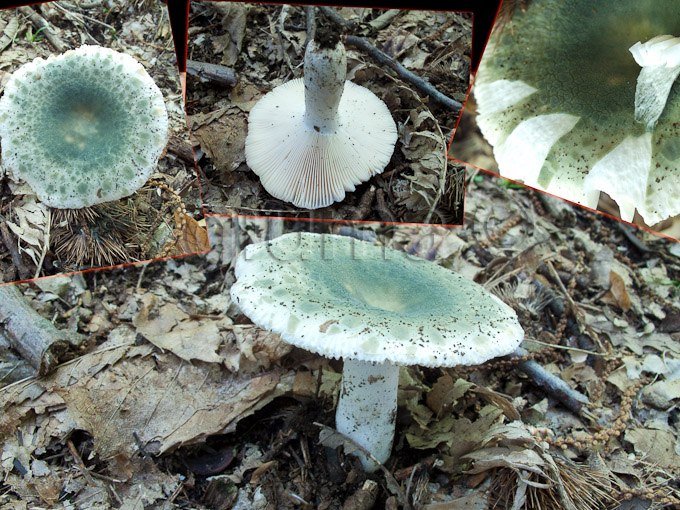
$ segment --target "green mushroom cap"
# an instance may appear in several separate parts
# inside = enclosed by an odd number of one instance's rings
[[[596,207],[600,191],[608,192],[620,205],[622,219],[631,220],[636,209],[650,225],[680,212],[680,115],[680,85],[676,79],[678,74],[675,38],[680,35],[680,3],[676,0],[623,0],[615,2],[602,2],[595,0],[533,0],[525,12],[518,8],[508,23],[490,38],[475,80],[474,91],[478,106],[478,125],[494,150],[500,174],[589,207]],[[649,69],[638,62],[640,54],[650,51]]]
[[[167,141],[168,133],[168,118],[162,94],[140,63],[128,55],[99,46],[82,46],[77,49],[46,59],[39,58],[22,66],[10,77],[0,102],[0,137],[2,141],[2,164],[15,178],[25,180],[43,202],[55,208],[79,208],[122,198],[131,194],[144,184],[153,171]]]
[[[344,236],[303,233],[290,233],[268,242],[249,245],[240,255],[235,267],[237,280],[231,289],[231,297],[254,323],[278,334],[289,343],[328,357],[365,361],[434,366],[473,365],[512,352],[523,339],[523,331],[512,308],[477,284],[438,265],[394,250]]]

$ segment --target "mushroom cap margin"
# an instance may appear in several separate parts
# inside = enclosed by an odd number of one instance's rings
[[[131,56],[105,47],[85,45],[45,59],[37,58],[13,72],[0,99],[0,131],[3,165],[16,178],[25,180],[43,202],[55,208],[80,208],[118,199],[131,194],[144,184],[152,173],[167,142],[169,123],[162,93],[141,64]],[[116,138],[116,129],[123,133]]]
[[[409,365],[442,366],[475,365],[514,351],[525,335],[512,308],[481,286],[436,264],[390,249],[342,236],[291,233],[271,241],[250,245],[240,254],[235,267],[236,281],[231,289],[232,299],[255,324],[278,334],[287,342],[327,357]]]

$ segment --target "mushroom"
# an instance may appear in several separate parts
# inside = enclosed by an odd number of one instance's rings
[[[3,166],[12,173],[14,178],[25,180],[43,203],[55,208],[81,208],[122,198],[131,194],[144,184],[153,171],[168,139],[168,118],[162,94],[143,66],[131,56],[103,47],[86,45],[46,59],[38,58],[22,66],[11,75],[0,102],[0,132]]]
[[[245,151],[247,164],[259,177],[264,188],[273,196],[302,208],[317,209],[344,199],[346,191],[354,191],[356,186],[383,171],[391,158],[397,138],[397,130],[389,110],[383,102],[368,89],[346,80],[346,59],[344,46],[334,32],[317,31],[317,38],[308,43],[304,58],[304,78],[291,80],[275,88],[258,101],[249,114]]]
[[[477,124],[492,147],[501,175],[592,208],[597,208],[600,192],[606,192],[618,203],[622,219],[632,221],[635,208],[649,225],[680,213],[680,142],[680,85],[676,80],[680,70],[679,39],[669,34],[680,35],[680,4],[675,0],[622,0],[605,6],[595,0],[534,0],[524,11],[516,9],[511,20],[494,31],[481,61],[473,89],[478,108]]]
[[[255,324],[280,335],[284,341],[324,356],[344,360],[341,391],[336,413],[336,429],[369,451],[382,463],[389,459],[395,428],[399,366],[417,364],[432,367],[480,364],[491,358],[513,352],[523,338],[523,331],[513,310],[479,285],[436,264],[384,247],[342,236],[305,233],[288,233],[271,241],[249,245],[240,255],[235,265],[236,282],[231,288],[232,299]],[[358,454],[365,469],[371,472],[377,468],[373,461]]]

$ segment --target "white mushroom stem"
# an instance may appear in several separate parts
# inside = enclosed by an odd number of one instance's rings
[[[333,48],[321,48],[317,42],[313,40],[307,46],[304,61],[305,110],[304,121],[308,127],[322,133],[332,132],[336,129],[338,121],[338,106],[343,93],[346,75],[346,56],[343,44],[339,40]]]
[[[390,456],[394,436],[396,417],[399,367],[388,362],[382,363],[374,363],[345,359],[344,364],[341,391],[336,413],[336,429],[347,436],[370,452],[379,462],[384,463]],[[359,458],[366,472],[374,472],[379,467],[363,454],[355,453]]]

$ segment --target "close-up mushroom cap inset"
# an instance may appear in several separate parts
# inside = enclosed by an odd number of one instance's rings
[[[358,185],[384,170],[392,156],[397,138],[396,125],[387,106],[374,94],[366,88],[346,80],[346,56],[344,46],[336,34],[325,32],[328,38],[309,41],[304,58],[304,78],[294,79],[275,88],[256,103],[249,115],[245,151],[247,164],[259,177],[264,188],[274,197],[302,208],[313,209],[324,207],[343,200],[346,192],[354,191]]]
[[[140,63],[129,55],[99,46],[82,46],[77,49],[44,59],[38,58],[24,65],[12,74],[0,99],[0,137],[2,144],[2,166],[16,179],[24,179],[41,201],[54,208],[80,208],[119,199],[133,193],[146,182],[154,170],[167,142],[168,134],[168,118],[162,93]]]
[[[473,87],[478,113],[477,122],[484,136],[493,147],[500,175],[592,208],[597,208],[600,192],[604,192],[617,202],[622,220],[631,221],[636,209],[648,225],[652,225],[680,213],[680,86],[677,79],[680,68],[680,3],[676,0],[625,0],[614,2],[599,2],[595,0],[532,0],[526,10],[516,9],[510,18],[496,27],[486,47]]]
[[[439,265],[384,247],[342,236],[305,233],[289,233],[268,242],[249,245],[240,255],[235,266],[236,283],[231,287],[231,296],[242,312],[257,325],[280,335],[286,342],[330,358],[344,359],[342,386],[336,416],[336,428],[372,453],[381,462],[386,461],[391,451],[395,425],[399,365],[420,365],[435,367],[480,364],[494,357],[508,354],[516,349],[524,335],[513,309],[479,285]],[[376,469],[374,463],[359,455],[366,470]]]

